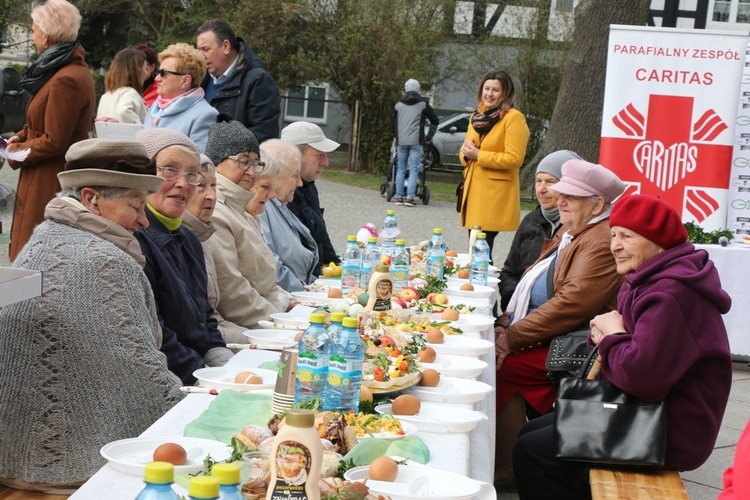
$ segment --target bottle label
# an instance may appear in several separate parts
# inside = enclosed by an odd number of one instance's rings
[[[391,279],[382,279],[375,284],[375,290],[376,298],[373,307],[373,311],[386,311],[391,309],[392,283]]]
[[[438,278],[441,279],[443,278],[444,266],[444,256],[428,256],[427,269],[429,274]]]
[[[352,384],[352,379],[357,379],[361,380],[363,364],[363,360],[348,360],[338,355],[335,355],[330,358],[328,377],[328,383],[330,386],[339,387],[343,389],[349,388]]]
[[[297,380],[302,383],[318,383],[326,381],[326,373],[328,369],[328,360],[326,356],[317,356],[313,353],[309,351],[303,351],[298,354],[297,367]]]
[[[395,264],[397,265],[392,266],[391,272],[392,276],[394,282],[399,281],[404,281],[408,280],[408,265],[403,265],[400,263]]]
[[[272,500],[307,500],[307,495],[305,488],[311,468],[311,454],[309,449],[301,443],[291,440],[280,442],[274,459],[277,479],[271,496]],[[315,487],[317,487],[318,478],[311,478]]]

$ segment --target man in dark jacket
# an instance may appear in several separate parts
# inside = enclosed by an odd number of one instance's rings
[[[205,92],[205,99],[221,113],[228,114],[251,130],[260,143],[268,139],[279,137],[280,106],[280,95],[275,82],[269,73],[264,70],[262,61],[250,48],[244,40],[236,36],[231,27],[222,20],[214,19],[203,24],[198,30],[197,47],[206,60],[208,73],[201,84]]]
[[[559,212],[556,205],[558,193],[547,188],[559,181],[562,176],[562,164],[571,159],[581,159],[579,155],[571,151],[565,150],[559,150],[548,155],[540,161],[535,174],[535,187],[536,197],[540,204],[537,208],[524,217],[515,235],[509,252],[500,273],[499,291],[501,298],[500,308],[505,311],[520,279],[528,267],[535,263],[541,253],[544,240],[553,237],[560,227]]]
[[[409,79],[405,84],[405,93],[395,106],[392,117],[393,128],[396,141],[398,164],[396,180],[396,196],[393,201],[398,205],[404,205],[408,207],[414,207],[419,171],[424,145],[429,144],[437,128],[439,121],[437,116],[432,108],[420,94],[420,83],[414,79]],[[408,189],[404,200],[404,184],[406,175],[407,163],[409,172]],[[428,118],[431,124],[426,136],[424,131],[425,123]]]
[[[340,263],[340,259],[332,245],[327,230],[315,182],[328,162],[327,154],[338,148],[340,144],[327,138],[319,126],[309,122],[299,121],[286,126],[281,133],[281,139],[287,143],[298,147],[302,155],[300,176],[304,184],[295,190],[294,198],[286,207],[307,227],[318,246],[319,261],[314,271],[314,275],[319,275],[323,266],[331,262]]]

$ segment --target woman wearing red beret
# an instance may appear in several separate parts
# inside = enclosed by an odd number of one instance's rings
[[[591,342],[598,344],[602,362],[600,378],[641,399],[653,402],[665,400],[667,411],[667,442],[665,468],[681,471],[696,469],[704,463],[712,452],[720,427],[731,387],[732,366],[726,330],[721,316],[730,310],[731,298],[721,287],[718,272],[705,251],[694,248],[678,215],[670,205],[658,198],[634,195],[616,202],[610,217],[611,249],[616,261],[618,273],[628,276],[618,295],[618,310],[595,317],[591,322]],[[550,414],[529,423],[522,429],[514,449],[513,460],[520,499],[555,498],[584,498],[590,495],[587,465],[556,459],[553,435],[554,414]]]

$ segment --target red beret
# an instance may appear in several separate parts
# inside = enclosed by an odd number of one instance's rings
[[[614,203],[609,220],[610,227],[617,226],[629,229],[651,241],[666,250],[685,242],[688,238],[687,232],[677,212],[665,201],[656,197],[641,195],[631,195],[623,198]]]

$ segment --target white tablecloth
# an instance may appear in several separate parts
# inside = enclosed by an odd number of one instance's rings
[[[482,402],[476,404],[476,409],[486,413],[489,419],[480,423],[478,427],[469,434],[417,433],[431,451],[429,466],[467,476],[486,483],[480,495],[474,498],[484,500],[493,500],[497,497],[491,485],[494,459],[495,399],[494,393],[490,393]],[[75,500],[104,499],[111,500],[132,500],[143,487],[142,478],[118,472],[109,465],[105,465],[70,498]],[[186,425],[200,415],[213,401],[214,396],[202,394],[190,394],[142,433],[141,437],[181,437]],[[279,352],[257,350],[244,350],[235,355],[226,366],[240,368],[256,367],[264,362],[279,359]],[[494,349],[482,358],[489,364],[479,379],[494,386]],[[185,491],[176,484],[174,489],[180,494],[187,495]],[[491,337],[492,328],[481,337]]]
[[[731,310],[723,318],[728,334],[732,354],[746,356],[750,356],[750,294],[750,245],[735,243],[725,247],[718,245],[696,245],[697,248],[706,250],[719,271],[722,287],[732,298]]]

